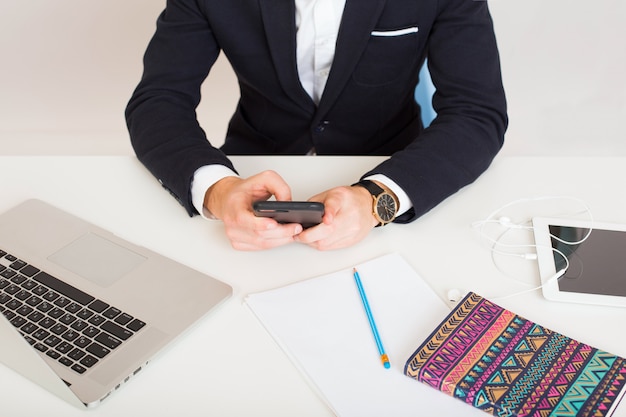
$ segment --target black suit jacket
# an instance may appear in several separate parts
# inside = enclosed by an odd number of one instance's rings
[[[159,17],[156,32],[144,56],[144,74],[126,109],[126,117],[133,146],[140,160],[183,205],[191,215],[195,212],[190,202],[190,183],[195,169],[207,164],[222,164],[234,169],[227,154],[304,154],[314,147],[319,155],[391,155],[390,159],[364,174],[381,173],[398,183],[408,194],[415,207],[397,221],[411,221],[478,177],[488,166],[501,147],[507,123],[506,106],[496,42],[486,0],[347,0],[339,32],[333,65],[320,103],[317,107],[299,83],[296,60],[295,6],[293,0],[168,0],[166,8]],[[200,100],[200,87],[221,50],[226,55],[238,78],[241,96],[221,150],[211,146],[196,119],[195,109]],[[423,130],[419,107],[413,98],[419,70],[426,57],[436,90],[433,103],[438,115],[429,128]],[[398,36],[376,36],[376,32],[390,32],[415,27],[419,31]],[[219,100],[219,96],[210,96],[203,99]]]

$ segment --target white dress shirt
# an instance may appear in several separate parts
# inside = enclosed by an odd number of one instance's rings
[[[295,20],[297,32],[296,37],[297,50],[296,48],[298,73],[302,86],[317,105],[324,90],[330,71],[334,56],[336,42],[346,0],[295,0],[296,11]],[[206,218],[214,218],[203,205],[206,190],[215,183],[224,177],[237,175],[231,170],[221,165],[202,166],[195,172],[191,187],[192,203],[201,215]],[[375,175],[367,178],[379,181],[384,184],[394,192],[399,200],[399,214],[406,212],[412,205],[406,193],[394,182],[382,175]]]
[[[325,87],[333,60],[339,28],[346,0],[295,0],[296,12],[295,20],[297,31],[296,35],[298,74],[302,85],[314,102],[318,104]]]

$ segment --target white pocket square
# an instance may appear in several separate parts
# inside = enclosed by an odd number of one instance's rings
[[[385,31],[372,31],[371,34],[372,36],[389,37],[391,37],[400,36],[419,32],[418,31],[418,27],[411,27],[407,28],[395,30]]]

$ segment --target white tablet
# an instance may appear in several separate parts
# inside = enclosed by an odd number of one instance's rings
[[[538,217],[533,219],[533,227],[536,245],[539,270],[543,286],[542,290],[545,297],[551,300],[626,307],[626,225],[576,220]],[[559,278],[554,278],[568,266]]]

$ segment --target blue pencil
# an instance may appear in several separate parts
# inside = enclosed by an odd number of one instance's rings
[[[359,274],[356,268],[353,268],[353,275],[365,310],[373,335],[383,364],[386,369],[390,369],[390,364],[388,356],[385,352],[382,342],[380,337],[368,302],[367,297],[362,284]]]

